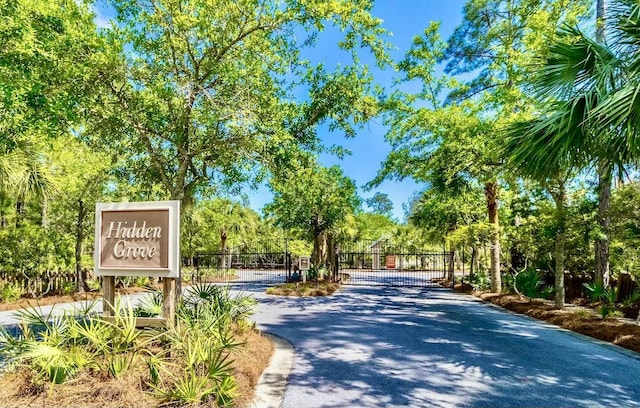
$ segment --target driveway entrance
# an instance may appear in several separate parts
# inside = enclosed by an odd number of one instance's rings
[[[339,249],[337,257],[340,273],[343,277],[342,282],[349,285],[384,286],[429,287],[439,287],[437,280],[444,279],[453,275],[454,259],[453,252],[435,252],[412,248],[408,249],[393,245],[386,241],[377,241],[369,245],[352,248]]]

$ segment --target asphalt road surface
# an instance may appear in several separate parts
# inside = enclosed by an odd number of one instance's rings
[[[447,289],[346,286],[333,296],[324,298],[297,298],[266,296],[264,285],[234,285],[233,290],[254,295],[261,304],[253,317],[259,328],[289,340],[295,347],[294,361],[284,398],[283,408],[349,407],[640,407],[640,355],[594,341],[528,318],[509,313],[468,296],[453,293]],[[12,312],[0,312],[0,325],[14,325],[17,321]],[[57,312],[80,305],[56,305]],[[131,299],[134,304],[140,296]]]
[[[253,317],[260,329],[283,337],[295,345],[295,358],[284,401],[284,408],[321,407],[640,407],[640,355],[600,343],[521,316],[517,316],[481,302],[471,297],[433,288],[346,287],[329,298],[294,298],[265,296],[263,287],[245,287],[244,292],[254,294],[260,301],[259,312]]]

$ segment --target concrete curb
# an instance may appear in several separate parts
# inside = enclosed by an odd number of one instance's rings
[[[257,383],[255,390],[255,398],[249,407],[256,408],[280,408],[283,403],[287,382],[293,363],[294,349],[292,344],[284,338],[268,333],[263,332],[263,335],[271,340],[274,345],[274,352],[268,365],[265,369]]]

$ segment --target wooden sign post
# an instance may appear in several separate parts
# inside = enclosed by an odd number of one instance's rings
[[[163,201],[159,202],[104,203],[96,204],[95,232],[94,275],[103,277],[103,315],[106,319],[114,315],[115,289],[115,276],[141,276],[158,277],[163,279],[163,319],[137,318],[137,326],[156,326],[166,324],[167,320],[174,321],[175,311],[176,279],[180,279],[180,201]]]

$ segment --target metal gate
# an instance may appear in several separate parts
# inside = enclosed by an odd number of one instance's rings
[[[191,257],[183,259],[183,278],[193,282],[260,283],[274,284],[286,282],[291,275],[292,263],[291,253],[287,251],[285,241],[283,245],[262,245],[246,246],[235,248],[231,248],[224,252],[212,253],[198,253]]]
[[[384,241],[377,241],[370,245],[362,246],[356,250],[348,249],[339,251],[337,255],[341,281],[345,284],[356,285],[390,286],[440,287],[440,282],[453,277],[453,252],[441,252],[427,251],[413,248],[405,249],[391,245]]]

